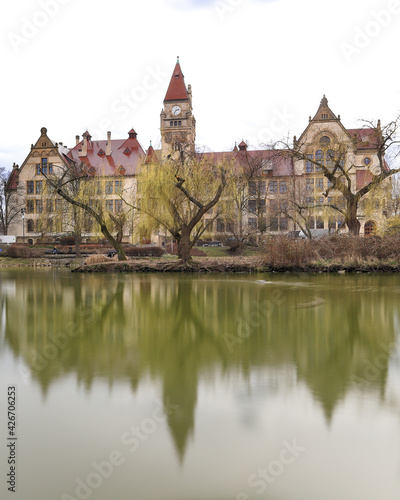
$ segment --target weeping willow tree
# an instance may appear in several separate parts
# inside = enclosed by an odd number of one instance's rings
[[[139,227],[141,234],[152,234],[163,228],[170,233],[177,242],[178,248],[178,256],[183,264],[188,265],[192,264],[191,249],[219,215],[219,210],[205,222],[205,216],[219,201],[226,185],[226,165],[218,163],[211,158],[199,157],[188,155],[181,150],[177,158],[169,158],[163,162],[152,162],[143,165],[140,173],[138,189],[140,218]]]
[[[75,241],[79,242],[83,230],[98,229],[104,236],[115,250],[118,256],[118,260],[126,260],[126,256],[122,246],[123,231],[128,218],[126,211],[130,212],[131,208],[122,205],[122,187],[119,187],[118,198],[121,202],[116,210],[115,200],[109,197],[104,187],[104,182],[119,182],[118,186],[122,186],[122,181],[106,180],[100,175],[92,175],[83,164],[72,163],[63,169],[59,169],[52,175],[47,175],[47,190],[53,196],[55,209],[58,202],[60,208],[56,213],[55,222],[63,221],[64,226],[67,220],[74,227]],[[52,197],[47,196],[46,203],[51,203]],[[112,236],[112,231],[116,231],[116,236]]]

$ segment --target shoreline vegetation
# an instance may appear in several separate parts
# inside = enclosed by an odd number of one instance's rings
[[[228,249],[223,247],[203,256],[194,256],[190,265],[181,263],[175,255],[153,256],[132,256],[128,261],[118,261],[116,257],[107,257],[107,251],[77,258],[73,255],[62,254],[48,255],[43,251],[42,257],[35,252],[30,256],[22,251],[20,257],[0,256],[0,268],[27,267],[44,267],[69,268],[72,272],[153,273],[166,272],[185,273],[253,273],[286,272],[324,273],[400,272],[400,237],[362,237],[334,236],[317,240],[295,240],[282,236],[267,238],[263,245],[251,250],[251,255],[246,255],[247,250],[240,255],[230,255]]]

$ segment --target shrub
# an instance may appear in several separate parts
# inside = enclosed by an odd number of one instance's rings
[[[60,244],[66,246],[70,246],[75,244],[75,236],[65,236],[60,238]]]
[[[126,255],[129,256],[144,256],[159,257],[165,254],[165,252],[164,248],[156,246],[152,246],[138,247],[131,246],[124,249]]]
[[[43,250],[41,249],[36,250],[36,252],[31,248],[29,247],[16,245],[12,245],[6,249],[5,255],[8,257],[17,258],[31,258],[37,256],[42,256],[43,254]]]

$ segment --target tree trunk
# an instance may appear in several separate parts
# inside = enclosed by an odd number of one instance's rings
[[[354,236],[358,236],[360,232],[360,228],[361,224],[357,218],[357,211],[358,205],[355,200],[348,201],[346,215],[345,222],[348,228],[350,234]]]
[[[113,237],[104,224],[102,224],[101,227],[101,231],[102,233],[110,243],[116,251],[118,256],[118,260],[120,261],[127,260],[127,258],[125,254],[122,246],[120,242],[119,242],[114,238]]]
[[[178,241],[178,256],[182,263],[186,265],[191,265],[193,262],[192,258],[190,254],[191,249],[190,238],[190,230],[187,228],[183,228],[180,237],[177,241]]]

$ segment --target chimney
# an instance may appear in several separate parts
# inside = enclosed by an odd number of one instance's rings
[[[82,148],[79,150],[78,155],[80,157],[86,157],[87,155],[87,146],[88,148],[87,133],[83,134],[83,139]]]
[[[111,150],[111,133],[109,130],[107,133],[107,134],[106,153],[105,151],[106,156],[111,156],[112,151]]]
[[[80,136],[78,135],[76,135],[76,145],[78,145],[80,141]]]

